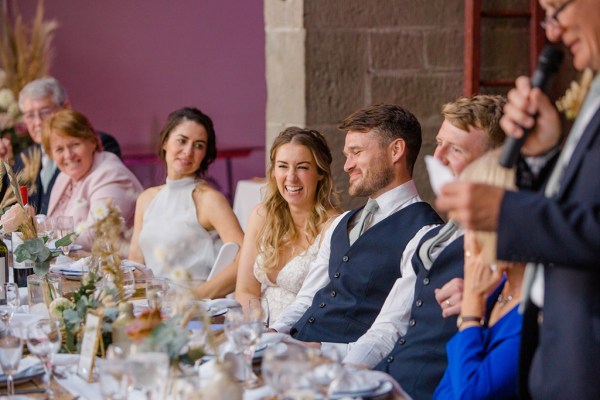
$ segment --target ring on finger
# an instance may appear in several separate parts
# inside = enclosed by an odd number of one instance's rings
[[[450,306],[452,306],[452,304],[450,300],[448,299],[446,299],[444,303],[449,307]]]

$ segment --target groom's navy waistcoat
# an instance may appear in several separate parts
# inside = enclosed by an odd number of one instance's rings
[[[379,312],[396,279],[400,277],[400,261],[406,245],[420,229],[427,225],[444,223],[428,203],[418,202],[401,209],[373,226],[365,232],[350,247],[348,235],[348,223],[358,211],[357,209],[344,216],[332,234],[328,274],[330,282],[316,293],[311,305],[290,332],[294,338],[304,341],[346,343],[355,341],[369,329]]]

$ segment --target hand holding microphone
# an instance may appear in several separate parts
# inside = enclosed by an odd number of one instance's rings
[[[557,72],[564,55],[561,51],[548,44],[542,51],[538,60],[538,65],[531,79],[531,86],[545,91],[552,75]],[[523,129],[524,133],[522,137],[518,139],[511,137],[507,137],[500,159],[500,165],[507,168],[511,168],[515,163],[521,148],[529,133],[533,128],[527,129]]]

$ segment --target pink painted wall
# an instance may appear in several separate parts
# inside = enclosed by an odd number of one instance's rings
[[[206,0],[46,0],[46,19],[56,18],[60,24],[54,39],[55,57],[52,64],[52,72],[67,88],[73,107],[87,115],[95,127],[117,136],[125,155],[155,151],[158,133],[169,112],[183,106],[196,106],[214,118],[218,147],[265,146],[265,110],[266,98],[263,7],[262,1]],[[233,160],[234,180],[264,175],[264,150],[258,150],[249,157]],[[219,159],[209,172],[226,190],[225,162]],[[19,7],[27,22],[33,16],[37,0],[18,0]]]

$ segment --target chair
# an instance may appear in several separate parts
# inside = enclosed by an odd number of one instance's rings
[[[238,244],[233,242],[227,242],[222,245],[216,258],[212,268],[207,278],[207,281],[211,280],[215,276],[219,273],[228,265],[232,263],[236,256],[239,248]]]

